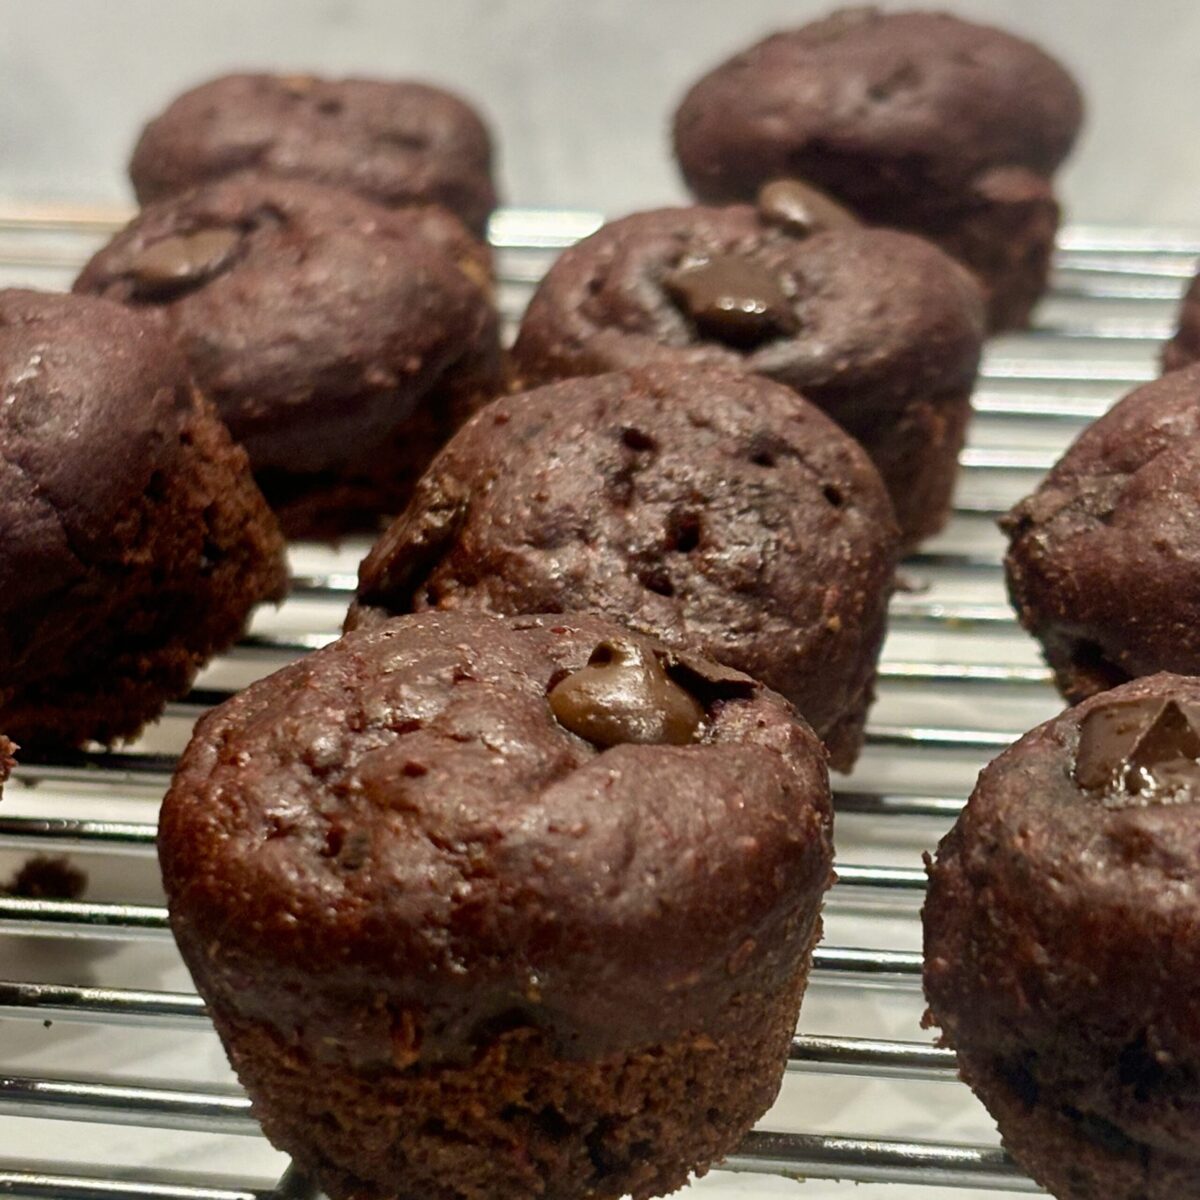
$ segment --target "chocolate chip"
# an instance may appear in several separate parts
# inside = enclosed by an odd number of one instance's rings
[[[1200,786],[1200,709],[1171,699],[1147,697],[1103,704],[1091,710],[1081,726],[1074,776],[1081,787],[1148,797]]]
[[[739,348],[751,348],[772,337],[795,332],[800,326],[788,298],[774,275],[765,268],[740,255],[721,254],[680,267],[664,277],[663,285],[672,298],[694,322],[700,334]]]
[[[548,700],[556,719],[567,729],[602,749],[624,743],[684,745],[693,741],[704,720],[704,709],[691,694],[669,677],[657,655],[631,641],[610,640],[599,643],[590,657],[587,666],[565,677],[550,690]]]
[[[203,229],[191,234],[171,236],[144,247],[133,259],[128,269],[137,296],[156,298],[172,295],[207,281],[228,265],[240,240],[240,235],[235,229]]]
[[[759,192],[757,203],[760,216],[764,222],[778,226],[791,235],[802,238],[821,232],[859,227],[860,223],[854,215],[822,192],[798,180],[785,179],[768,182]]]

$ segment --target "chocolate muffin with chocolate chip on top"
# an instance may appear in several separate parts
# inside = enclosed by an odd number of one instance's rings
[[[1200,679],[1159,673],[1093,697],[1025,736],[985,769],[963,814],[937,850],[925,908],[925,987],[930,1007],[928,1022],[942,1027],[944,1044],[956,1049],[960,1073],[995,1117],[1007,1148],[1023,1168],[1060,1200],[1171,1200],[1200,1193],[1200,910],[1195,885],[1200,872]]]
[[[674,117],[674,148],[692,194],[704,203],[748,202],[765,182],[798,177],[822,189],[870,224],[898,228],[926,237],[971,269],[985,286],[992,329],[1020,328],[1046,286],[1059,215],[1052,177],[1073,146],[1084,114],[1079,88],[1062,65],[1032,43],[996,29],[935,12],[889,12],[868,5],[843,10],[804,26],[776,33],[714,68],[688,91]]]
[[[131,737],[188,689],[200,666],[238,638],[257,603],[282,599],[287,580],[281,533],[249,472],[246,457],[192,382],[185,365],[155,320],[93,297],[0,290],[0,586],[0,728],[27,748],[54,748]]]
[[[388,207],[437,204],[456,214],[480,237],[497,202],[493,178],[491,137],[480,115],[457,94],[417,82],[356,79],[330,80],[311,75],[242,73],[212,79],[180,95],[142,131],[128,169],[139,201],[144,205],[243,171],[336,186]]]
[[[1011,541],[1005,560],[1009,592],[1022,624],[1038,639],[1061,692],[1073,703],[1134,678],[1163,671],[1200,675],[1200,369],[1199,365],[1171,373],[1134,391],[1082,432],[1034,493],[1014,507],[1000,523]]]
[[[834,766],[848,770],[861,746],[897,559],[897,529],[884,487],[864,451],[823,414],[789,389],[752,375],[659,364],[635,370],[570,380],[499,400],[475,416],[449,443],[417,486],[411,505],[381,538],[363,564],[348,627],[377,622],[393,614],[436,609],[498,613],[596,611],[681,648],[693,646],[714,659],[758,678],[791,700],[828,746]]]
[[[437,449],[472,410],[500,390],[499,322],[491,301],[489,253],[449,213],[433,208],[386,210],[345,192],[299,181],[240,176],[151,204],[90,261],[75,284],[75,291],[108,297],[155,315],[185,356],[201,387],[217,405],[236,439],[246,447],[258,481],[289,536],[318,538],[371,529],[403,508],[413,483]]]
[[[499,618],[482,614],[426,613],[349,635],[245,690],[201,720],[163,805],[158,845],[174,935],[267,1135],[335,1200],[425,1196],[446,1200],[503,1200],[536,1194],[575,1200],[663,1195],[731,1151],[775,1097],[785,1067],[831,875],[831,805],[821,745],[785,701],[745,676],[590,615]]]
[[[564,252],[550,269],[528,306],[512,356],[515,375],[527,387],[561,378],[652,364],[709,367],[759,374],[789,386],[824,410],[868,450],[890,492],[907,548],[942,528],[949,511],[983,338],[982,296],[969,274],[930,244],[902,233],[865,229],[829,199],[794,182],[764,187],[757,207],[663,209],[618,219]]]

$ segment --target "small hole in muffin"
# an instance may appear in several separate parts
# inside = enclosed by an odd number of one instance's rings
[[[334,827],[327,830],[324,847],[321,852],[323,857],[336,858],[343,848],[344,834],[340,828]]]
[[[423,601],[425,605],[431,608],[436,607],[439,599],[438,593],[435,587],[431,585],[427,585],[423,590]]]
[[[694,551],[700,544],[702,529],[701,517],[698,513],[689,511],[672,515],[668,531],[668,549],[685,554]]]
[[[566,1138],[572,1131],[572,1127],[559,1111],[551,1106],[545,1106],[536,1116],[535,1121],[540,1131],[553,1140],[560,1141]]]
[[[750,458],[750,462],[761,467],[768,468],[774,468],[777,464],[776,456],[770,450],[760,450],[751,454]]]
[[[640,452],[657,451],[657,443],[653,437],[643,431],[632,427],[622,430],[621,441],[629,449]]]
[[[610,643],[600,642],[592,651],[588,660],[588,666],[607,665],[613,662],[615,657],[614,647]]]
[[[144,489],[144,494],[147,499],[157,502],[163,501],[166,495],[166,480],[163,471],[154,471]]]
[[[841,489],[837,486],[833,484],[827,484],[822,488],[822,493],[827,502],[832,506],[836,508],[842,508],[846,502],[845,496]]]
[[[649,569],[640,573],[638,577],[640,583],[649,591],[661,596],[669,598],[675,596],[675,588],[669,577],[661,569]]]

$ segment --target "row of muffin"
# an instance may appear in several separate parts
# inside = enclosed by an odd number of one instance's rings
[[[747,677],[592,617],[494,618],[493,612],[590,606],[686,643],[708,632],[706,648],[790,691],[845,765],[857,749],[896,548],[887,498],[861,451],[791,392],[769,383],[654,354],[637,369],[496,401],[450,442],[366,564],[346,640],[236,697],[200,727],[164,810],[162,852],[175,932],[267,1131],[338,1195],[387,1194],[398,1185],[493,1196],[546,1185],[598,1194],[661,1192],[728,1149],[774,1094],[807,970],[830,864],[828,789],[817,744],[785,707]],[[716,343],[725,368],[793,335],[789,287],[734,241],[663,259],[637,248],[627,276],[639,284],[648,258],[659,292],[621,286],[622,236],[584,267],[582,291],[549,313],[531,343],[577,349],[569,321],[615,277],[608,326],[650,334],[649,343]],[[212,530],[194,578],[223,577],[234,540],[268,542],[237,457],[209,417],[205,432],[226,472],[181,488]],[[133,252],[151,257],[145,296],[185,296],[237,263],[237,239],[215,224],[179,228]],[[78,446],[192,447],[204,440],[190,387],[147,375],[187,418],[129,438],[111,409]],[[793,186],[772,188],[737,218],[817,246],[834,211]],[[160,322],[137,331],[136,372],[172,360]],[[24,295],[9,323],[56,335],[54,304]],[[34,380],[57,388],[62,361],[38,348],[22,361]],[[64,543],[83,566],[95,566],[85,522],[64,523]],[[863,268],[857,312],[871,308],[888,254]],[[49,453],[36,439],[14,459],[64,511],[39,481]],[[936,412],[924,422],[956,450],[962,426]],[[245,396],[250,415],[289,433],[296,426]],[[815,40],[840,42],[865,21],[841,18]],[[125,613],[172,616],[148,590]],[[97,324],[91,354],[133,332]],[[874,457],[921,422],[906,410]],[[654,213],[644,241],[682,236]],[[156,458],[147,490],[155,500],[167,482]],[[282,368],[296,340],[288,330],[274,348]],[[460,611],[387,621],[416,607]],[[212,378],[242,369],[234,352]],[[919,470],[892,491],[908,498]],[[265,203],[264,224],[286,223]],[[285,474],[302,451],[280,454]]]
[[[270,1133],[339,1195],[440,1184],[435,1165],[454,1170],[453,1195],[488,1196],[553,1187],[567,1194],[658,1193],[728,1148],[775,1091],[829,876],[827,791],[793,726],[789,734],[747,679],[577,617],[495,619],[456,613],[386,620],[410,609],[510,611],[531,599],[555,612],[566,596],[674,635],[646,598],[708,598],[676,556],[732,544],[754,566],[742,511],[725,523],[726,478],[776,530],[791,478],[757,489],[728,466],[681,511],[671,504],[736,425],[738,382],[711,375],[708,388],[671,357],[668,365],[500,402],[453,440],[363,569],[349,636],[321,658],[249,691],[199,730],[164,810],[163,862],[180,942]],[[926,912],[926,984],[932,1012],[1020,1161],[1061,1197],[1195,1195],[1195,1002],[1185,982],[1195,961],[1193,791],[1200,782],[1200,691],[1194,681],[1158,676],[1092,700],[1025,738],[986,771],[960,823],[940,849]],[[1078,442],[1040,491],[1008,517],[1010,587],[1072,700],[1188,653],[1193,372],[1138,392]],[[690,362],[756,368],[790,383],[796,275],[745,251],[765,222],[811,238],[818,223],[846,229],[844,213],[775,183],[739,214],[742,241],[689,245],[696,215],[654,214],[620,223],[564,258],[531,308],[516,354],[578,374],[661,360],[661,344],[689,348]],[[788,69],[856,57],[891,22],[857,12],[766,43],[698,87],[679,115],[722,200],[743,198],[756,156],[779,176],[777,162]],[[989,277],[992,322],[1021,319],[1044,272],[1053,224],[1045,181],[1027,169],[975,174],[974,231],[1021,212],[1007,273]],[[312,947],[352,946],[304,990],[318,1020],[298,1021],[293,994],[265,983],[258,961],[311,968]],[[896,496],[909,499],[929,460],[901,483],[886,468],[914,455],[872,410],[857,429]],[[512,812],[493,808],[480,792],[476,742],[485,727],[486,765],[523,763]],[[319,908],[330,894],[420,942],[381,964],[364,922]],[[315,853],[337,864],[297,885],[227,844],[259,846],[266,830],[291,873]],[[908,55],[870,89],[883,106],[924,88],[923,58]],[[797,450],[756,431],[736,459],[774,473]],[[687,416],[683,426],[646,428],[636,402],[642,390]],[[388,1019],[371,1022],[362,1001],[364,963],[386,981]],[[601,751],[547,774],[547,736]],[[797,638],[790,629],[746,664],[766,678]],[[217,954],[204,949],[252,904],[254,931]],[[1052,141],[1069,106],[1054,91],[1037,118]],[[878,179],[876,195],[906,204],[904,165]],[[855,168],[822,144],[808,176]],[[955,63],[973,68],[1004,48],[956,45]],[[1008,70],[1035,102],[1047,98],[1028,62]],[[936,526],[949,486],[935,503],[924,492],[909,511]],[[839,509],[848,496],[818,463],[822,496]],[[613,516],[638,534],[614,556]],[[461,908],[445,908],[435,878],[447,873]],[[380,827],[392,805],[414,814],[401,830]],[[944,120],[918,134],[952,141],[956,128]],[[608,576],[623,584],[607,593],[579,582]],[[374,895],[372,869],[402,887]],[[335,1052],[316,1043],[316,1028],[335,1030]],[[740,633],[742,610],[724,610],[727,631]],[[923,197],[947,236],[947,209]],[[899,510],[909,544],[924,532]]]
[[[401,510],[433,453],[466,416],[505,387],[486,251],[442,209],[377,205],[436,200],[456,208],[478,229],[491,205],[490,148],[482,123],[460,100],[421,86],[235,75],[189,92],[146,128],[130,168],[147,208],[84,269],[75,291],[120,301],[157,326],[136,338],[167,337],[248,455],[257,481],[289,536],[338,536]],[[908,548],[945,521],[981,343],[982,313],[974,282],[927,242],[889,230],[860,228],[846,210],[798,184],[768,181],[754,206],[665,210],[618,220],[561,257],[532,300],[509,370],[519,386],[633,366],[720,368],[764,375],[801,390],[862,442],[884,477]],[[641,519],[661,526],[611,536],[610,558],[633,583],[611,598],[590,587],[543,587],[537,604],[646,613],[644,628],[707,635],[707,650],[730,641],[726,658],[759,674],[799,703],[846,767],[855,755],[880,640],[892,538],[873,483],[859,471],[852,483],[823,479],[822,496],[851,510],[835,532],[846,537],[859,506],[879,528],[841,545],[826,521],[811,537],[798,507],[787,536],[774,548],[753,505],[702,531],[695,498]],[[94,603],[83,621],[70,589],[86,588],[89,562],[112,554],[87,545],[89,513],[64,510],[51,490],[45,498],[88,560],[20,574],[0,720],[25,742],[128,737],[185,686],[202,658],[225,645],[254,601],[279,596],[279,570],[237,571],[243,591],[225,589],[214,564],[237,549],[207,538],[197,561],[212,580],[187,583],[196,606],[224,614],[212,630],[177,599],[106,586],[113,609]],[[1047,67],[1039,52],[1002,34],[944,19],[857,15],[796,33],[796,52],[839,55],[856,44],[873,64],[924,52],[931,62],[956,61],[963,39],[979,43],[975,74],[1002,75],[991,52]],[[782,565],[754,588],[734,578],[711,594],[728,547],[747,540]],[[750,466],[775,470],[779,413],[739,432]],[[38,338],[10,349],[23,389],[55,389],[53,362],[28,372],[22,356],[43,354]],[[694,597],[656,558],[691,555],[708,583]],[[156,473],[144,463],[105,485],[138,496]],[[730,588],[748,607],[781,612],[761,630],[753,614],[729,621]],[[118,684],[103,704],[90,703],[97,671],[107,663]],[[121,611],[133,604],[146,612],[129,647]],[[114,342],[111,313],[89,318],[97,341]],[[253,533],[262,564],[275,554],[262,527]],[[34,563],[45,541],[31,532],[35,544],[10,561]],[[824,579],[797,603],[796,579]],[[176,563],[168,575],[182,592],[186,575]],[[891,95],[873,97],[880,114],[892,111]],[[171,358],[157,343],[146,352],[164,364]],[[121,553],[155,557],[129,541]],[[12,299],[17,308],[50,302]]]

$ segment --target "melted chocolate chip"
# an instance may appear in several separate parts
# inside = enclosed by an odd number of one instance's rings
[[[656,654],[630,641],[612,640],[598,644],[585,667],[565,677],[549,692],[548,701],[557,720],[567,729],[602,749],[624,743],[685,745],[693,741],[705,718],[704,709],[690,693],[670,678]]]
[[[774,275],[765,268],[739,255],[722,254],[678,268],[664,277],[663,284],[668,293],[691,319],[702,336],[713,338],[738,348],[751,348],[772,337],[795,332],[800,326],[788,298]]]
[[[770,182],[763,186],[758,195],[757,204],[760,216],[764,222],[778,226],[791,235],[801,238],[825,231],[860,227],[860,223],[854,215],[823,193],[797,180],[784,179]]]
[[[1200,789],[1200,709],[1171,699],[1149,697],[1104,704],[1092,710],[1082,723],[1074,776],[1082,788],[1149,797],[1186,789]]]
[[[157,298],[176,294],[210,279],[230,263],[241,237],[237,230],[212,228],[200,230],[192,234],[172,236],[147,245],[134,257],[128,269],[137,296]]]

